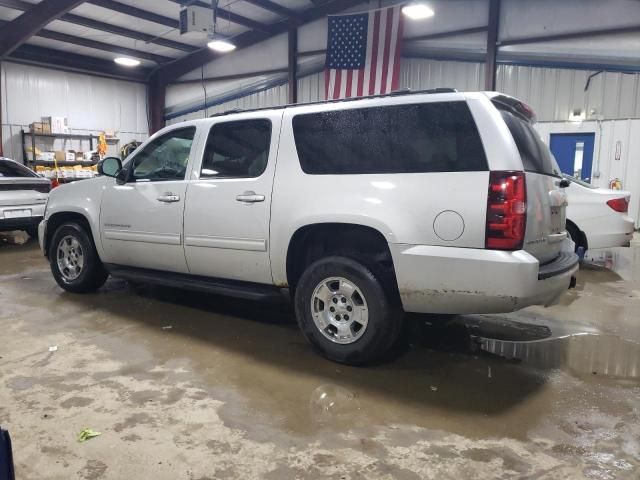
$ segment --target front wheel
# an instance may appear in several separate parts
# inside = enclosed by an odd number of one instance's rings
[[[67,223],[60,226],[53,235],[49,249],[49,260],[52,273],[59,286],[68,291],[76,293],[86,293],[95,291],[101,287],[106,281],[108,274],[99,258],[92,240],[83,226],[77,223]]]
[[[355,365],[365,364],[378,359],[388,352],[397,339],[400,332],[404,313],[395,298],[395,293],[382,286],[389,283],[373,273],[372,269],[350,258],[334,256],[319,260],[310,265],[303,273],[296,287],[295,294],[295,307],[298,323],[303,333],[318,352],[327,358],[337,362]]]

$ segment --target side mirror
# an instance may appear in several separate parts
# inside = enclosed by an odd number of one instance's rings
[[[116,157],[107,157],[99,162],[97,168],[99,174],[111,177],[115,177],[122,169],[122,164],[120,159]]]
[[[117,184],[122,185],[124,185],[127,181],[128,174],[128,170],[126,169],[121,169],[117,174],[115,177],[116,179]]]

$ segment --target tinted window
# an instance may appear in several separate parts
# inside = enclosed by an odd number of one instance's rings
[[[247,121],[228,122],[214,125],[209,134],[202,163],[201,178],[237,178],[258,177],[263,173],[267,165],[271,135],[271,123],[267,120],[249,120]]]
[[[475,123],[465,102],[434,103],[367,108],[297,115],[293,119],[293,127],[298,154],[303,171],[309,174],[354,174],[471,171],[487,170],[486,156]]]
[[[0,160],[0,177],[36,177],[37,175],[27,168],[10,161],[4,160]]]
[[[157,138],[147,145],[134,157],[131,178],[136,181],[157,181],[180,180],[184,179],[195,132],[195,126],[171,131],[164,135]]]
[[[514,139],[522,159],[524,170],[527,171],[558,176],[560,173],[556,167],[556,163],[549,149],[540,137],[537,131],[533,128],[532,124],[505,110],[501,110],[502,116]]]

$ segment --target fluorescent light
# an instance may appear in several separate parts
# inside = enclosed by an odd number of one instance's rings
[[[219,39],[217,40],[213,40],[208,42],[207,46],[211,49],[218,52],[225,53],[230,52],[236,49],[236,46],[228,41]]]
[[[402,13],[411,19],[416,20],[420,20],[428,18],[434,16],[434,11],[430,7],[423,3],[418,3],[414,2],[414,3],[409,4],[402,7]]]
[[[128,57],[119,57],[114,59],[114,62],[120,65],[128,67],[134,67],[139,66],[141,62],[139,60]]]

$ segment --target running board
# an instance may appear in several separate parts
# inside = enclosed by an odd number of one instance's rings
[[[283,289],[270,285],[215,278],[186,274],[131,267],[105,263],[105,267],[112,276],[136,282],[152,284],[221,295],[249,300],[279,302],[288,298],[288,289]]]

